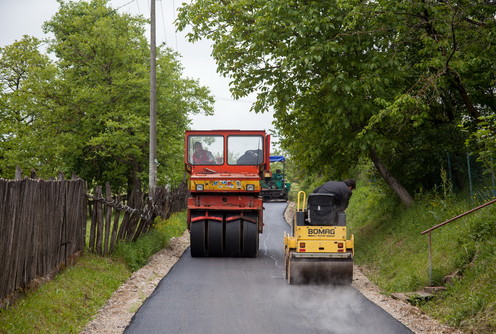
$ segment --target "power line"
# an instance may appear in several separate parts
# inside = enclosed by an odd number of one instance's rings
[[[176,12],[175,8],[176,8],[175,4],[175,0],[172,0],[173,6],[173,23],[176,19]],[[178,53],[178,46],[177,31],[178,30],[174,29],[174,33],[176,46],[176,50]]]
[[[116,8],[114,11],[116,11],[132,3],[136,1],[137,0],[132,0],[127,3],[121,6]]]
[[[219,101],[235,102],[242,103],[249,103],[251,104],[256,102],[256,100],[242,99],[236,99],[224,97],[215,96],[216,100]]]
[[[167,40],[166,27],[164,15],[163,4],[162,6],[163,1],[160,1],[161,10],[162,18],[162,23],[164,31],[164,40],[167,45]],[[176,50],[177,52],[177,47]]]

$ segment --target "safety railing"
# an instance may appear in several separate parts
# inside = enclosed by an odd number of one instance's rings
[[[496,202],[496,199],[494,199],[481,205],[457,216],[447,220],[444,222],[434,226],[422,232],[421,231],[421,235],[427,234],[428,232],[428,260],[429,280],[432,285],[432,243],[431,232],[445,225],[476,211],[477,211],[482,208],[492,204]]]

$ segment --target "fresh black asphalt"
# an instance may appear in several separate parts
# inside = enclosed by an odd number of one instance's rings
[[[269,334],[350,333],[396,334],[414,333],[382,309],[368,300],[358,291],[351,287],[289,286],[284,278],[284,254],[283,237],[284,231],[289,232],[289,226],[284,222],[283,214],[286,203],[265,203],[264,220],[264,232],[260,237],[259,254],[257,258],[192,258],[188,249],[162,280],[154,292],[145,302],[135,315],[125,331],[126,334],[162,333],[169,334],[254,334],[265,333]]]

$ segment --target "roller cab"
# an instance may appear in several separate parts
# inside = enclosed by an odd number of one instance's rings
[[[291,235],[284,235],[286,274],[286,278],[289,284],[331,284],[336,285],[341,284],[351,284],[353,271],[354,239],[353,234],[347,239],[346,218],[344,212],[337,212],[335,194],[310,194],[307,202],[305,193],[300,191],[294,218]]]

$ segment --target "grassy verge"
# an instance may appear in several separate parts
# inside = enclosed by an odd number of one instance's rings
[[[496,332],[496,297],[493,291],[496,283],[496,226],[494,219],[496,212],[496,204],[480,210],[432,232],[433,265],[432,270],[432,283],[429,279],[428,260],[428,237],[420,232],[479,205],[442,191],[417,195],[415,204],[407,209],[397,201],[395,196],[381,185],[370,181],[359,183],[348,210],[348,221],[356,241],[356,262],[367,268],[371,279],[386,293],[416,291],[430,285],[444,285],[443,278],[447,275],[459,273],[453,284],[447,285],[447,291],[428,301],[420,301],[419,306],[430,315],[448,324],[469,332],[485,333]]]
[[[118,245],[116,249],[115,256],[124,260],[132,271],[135,271],[147,263],[150,256],[167,246],[170,238],[182,235],[186,228],[186,212],[182,212],[172,215],[167,221],[156,221],[153,230],[140,238],[135,242],[123,242]]]
[[[29,294],[8,309],[0,311],[0,333],[78,333],[85,326],[104,304],[118,287],[130,276],[132,272],[145,264],[150,256],[166,246],[171,237],[181,236],[186,227],[185,212],[174,215],[166,221],[157,221],[153,230],[134,243],[124,243],[119,245],[118,250],[112,258],[101,257],[87,252],[80,258],[77,264],[65,270],[56,276],[54,280],[45,284],[35,291]]]

